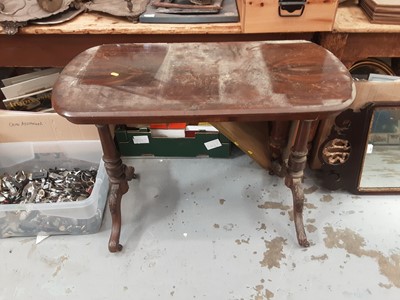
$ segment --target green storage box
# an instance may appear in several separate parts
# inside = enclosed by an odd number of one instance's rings
[[[115,133],[115,140],[118,148],[122,156],[151,156],[174,157],[189,157],[204,156],[220,158],[226,158],[230,156],[232,143],[225,136],[218,132],[197,131],[194,135],[194,137],[174,138],[166,137],[152,137],[150,129],[144,128],[128,128],[125,126],[117,126]],[[212,149],[208,149],[204,143],[210,143]],[[212,148],[214,143],[216,147]]]

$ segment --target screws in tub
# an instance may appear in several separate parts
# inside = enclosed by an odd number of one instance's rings
[[[41,169],[40,171],[28,173],[28,175],[23,171],[17,171],[14,176],[5,173],[3,176],[0,176],[0,192],[2,196],[0,199],[0,204],[19,203],[43,203],[81,201],[90,196],[97,174],[97,170],[93,169],[85,170],[77,168],[70,170],[63,168],[48,169],[50,170]]]

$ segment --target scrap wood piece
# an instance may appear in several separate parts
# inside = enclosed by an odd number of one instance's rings
[[[238,147],[257,162],[261,166],[266,169],[269,170],[271,166],[270,155],[268,148],[268,127],[267,122],[214,122],[211,124],[229,139]]]
[[[174,3],[166,1],[160,0],[155,0],[157,1],[152,2],[152,6],[159,8],[166,8],[185,9],[206,10],[211,10],[209,9],[216,10],[221,10],[222,8],[222,4],[223,0],[215,0],[215,4],[206,5],[188,4],[184,4]]]

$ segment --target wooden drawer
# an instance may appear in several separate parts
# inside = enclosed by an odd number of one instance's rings
[[[338,3],[338,0],[309,0],[305,2],[300,2],[294,6],[279,2],[279,0],[237,0],[238,9],[240,14],[242,32],[247,33],[288,32],[303,32],[330,31],[332,30]],[[291,13],[283,8],[298,8]],[[285,0],[287,2],[297,2],[300,0]]]

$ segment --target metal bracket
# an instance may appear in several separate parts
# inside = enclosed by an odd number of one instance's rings
[[[283,0],[279,0],[278,12],[280,17],[299,17],[303,14],[307,0],[289,0],[291,1]],[[299,12],[295,13],[294,12],[299,10]]]

